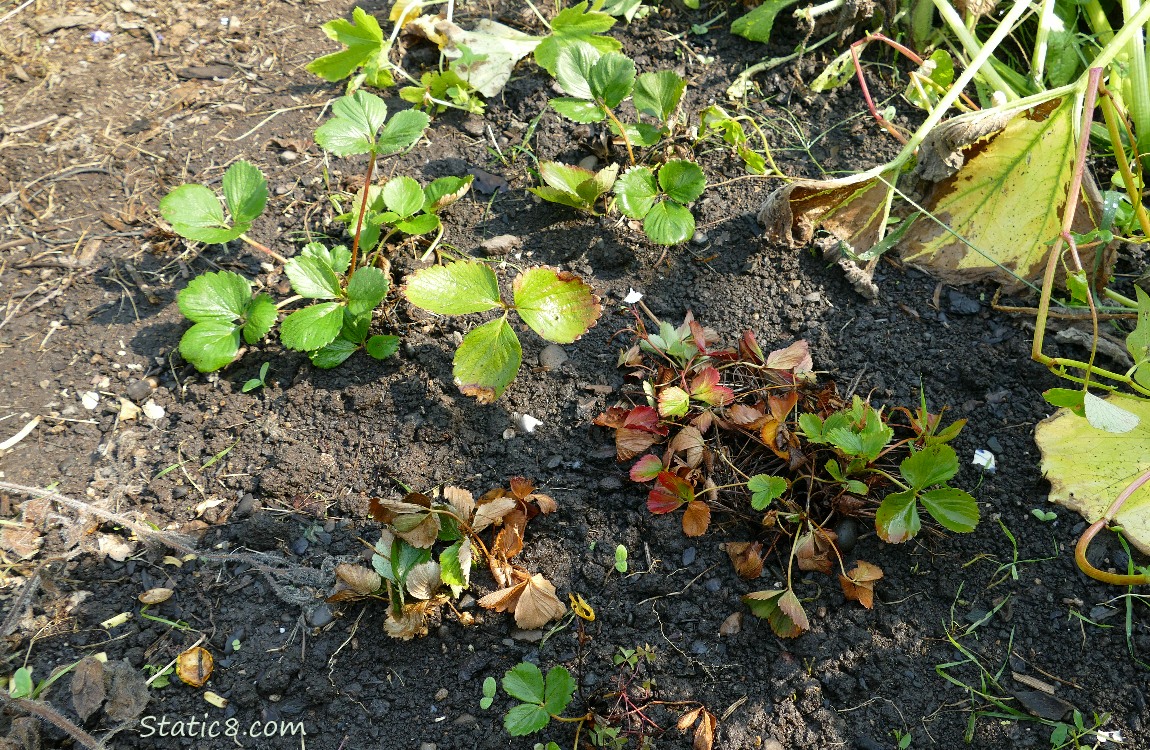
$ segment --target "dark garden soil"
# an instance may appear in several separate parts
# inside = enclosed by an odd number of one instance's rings
[[[28,532],[19,526],[28,496],[1,493],[0,604],[11,630],[0,645],[0,675],[28,663],[38,679],[89,654],[161,668],[200,638],[219,663],[204,690],[178,683],[150,690],[149,728],[131,725],[108,742],[116,748],[226,748],[232,740],[160,736],[159,721],[236,719],[245,748],[531,748],[536,738],[509,739],[501,724],[507,696],[480,710],[481,682],[524,660],[570,668],[582,685],[571,710],[611,713],[622,670],[611,663],[619,648],[655,647],[649,698],[659,748],[690,747],[692,737],[674,728],[681,711],[702,704],[720,718],[716,748],[892,748],[895,730],[913,735],[913,747],[959,747],[971,717],[971,693],[939,675],[937,666],[964,659],[947,634],[1000,678],[995,695],[1036,697],[1012,672],[1043,681],[1086,717],[1107,711],[1129,747],[1150,747],[1143,660],[1150,649],[1146,610],[1078,572],[1071,554],[1082,520],[1064,509],[1044,524],[1030,510],[1049,509],[1032,429],[1049,412],[1040,395],[1055,380],[1031,360],[1028,321],[990,310],[991,287],[954,289],[885,261],[877,271],[880,300],[866,301],[822,257],[765,243],[754,213],[776,180],[751,178],[720,144],[703,145],[700,157],[712,186],[694,207],[700,231],[690,244],[664,251],[627,222],[582,217],[529,195],[531,157],[516,149],[553,92],[549,78],[528,62],[484,117],[442,114],[411,154],[382,162],[382,172],[419,178],[477,173],[476,189],[446,215],[448,245],[476,255],[483,240],[508,233],[522,240],[514,260],[560,266],[588,278],[604,301],[604,316],[556,368],[536,367],[544,342],[524,335],[524,371],[497,404],[478,406],[451,384],[451,357],[460,335],[481,318],[439,319],[396,300],[377,325],[403,336],[399,355],[379,363],[360,354],[330,372],[269,342],[214,376],[199,375],[176,351],[184,323],[174,296],[197,272],[231,268],[286,292],[286,281],[245,245],[194,247],[163,231],[155,205],[170,188],[189,180],[214,186],[233,159],[248,158],[268,175],[273,199],[252,235],[290,256],[304,237],[338,233],[328,193],[358,188],[363,159],[327,159],[310,138],[325,105],[341,92],[302,69],[332,47],[317,26],[351,11],[350,2],[81,2],[41,0],[0,25],[0,438],[40,415],[39,427],[0,458],[2,481],[38,486],[194,535],[203,552],[275,553],[296,566],[291,577],[268,577],[248,559],[171,561],[118,528],[58,506]],[[615,364],[635,319],[622,297],[639,289],[654,315],[678,323],[688,311],[732,341],[751,328],[766,349],[806,338],[821,376],[888,406],[916,405],[919,392],[969,423],[955,445],[965,465],[957,481],[978,497],[983,522],[969,535],[927,533],[899,547],[862,532],[851,554],[883,567],[873,611],[845,600],[834,578],[808,573],[797,586],[813,625],[799,639],[782,640],[747,613],[737,634],[718,633],[748,591],[778,586],[784,575],[773,561],[754,584],[737,577],[720,543],[749,538],[747,529],[719,513],[706,536],[688,540],[673,516],[652,516],[615,456],[612,435],[590,421],[609,406],[637,396]],[[571,625],[546,639],[516,630],[511,616],[464,605],[477,622],[465,628],[449,610],[415,641],[387,638],[380,604],[327,605],[333,561],[361,557],[380,529],[367,515],[368,498],[453,484],[481,493],[517,475],[534,478],[560,507],[530,524],[523,564],[594,606],[595,622]],[[747,102],[786,174],[812,176],[870,167],[893,156],[898,146],[867,117],[856,85],[814,97],[803,87],[838,50],[761,75]],[[730,15],[703,37],[689,31],[704,14],[668,9],[615,32],[641,71],[673,67],[690,81],[684,112],[725,100],[724,89],[747,64],[792,51],[798,38],[784,27],[772,46],[750,44],[725,32],[737,4],[703,3]],[[597,132],[544,113],[528,146],[536,157],[575,163],[593,154]],[[973,748],[1049,747],[1050,726],[980,717],[973,725]],[[458,1],[457,20],[491,16],[530,31],[532,14]],[[184,631],[141,616],[137,594],[156,585],[174,588],[174,598],[148,613],[190,624]],[[249,737],[251,725],[302,720],[307,737]],[[1104,534],[1091,549],[1099,566],[1126,569],[1117,538]],[[120,399],[163,406],[163,418],[120,419]],[[43,697],[76,721],[66,677]],[[984,476],[969,461],[978,447],[995,452],[999,471]],[[95,14],[77,25],[44,32],[36,22],[77,13]],[[393,254],[394,280],[420,265],[406,246]],[[132,545],[124,563],[95,548],[98,537]],[[541,737],[571,748],[574,725],[551,725]],[[58,728],[43,727],[40,747],[73,747]],[[879,94],[899,91],[885,64],[873,73]],[[969,664],[947,672],[978,690],[983,678]],[[98,736],[117,723],[98,711],[84,727]],[[630,573],[614,571],[614,550],[629,549]],[[240,391],[270,361],[266,388]],[[475,599],[494,589],[490,576],[476,573]],[[434,58],[417,49],[405,60],[411,70]],[[229,699],[225,710],[206,703],[205,689]],[[100,625],[123,611],[134,617],[115,628]],[[541,420],[534,432],[522,430],[518,414]],[[89,40],[93,28],[113,32],[108,43]],[[93,410],[80,401],[89,390],[101,395]],[[367,2],[365,8],[385,17],[387,3]]]

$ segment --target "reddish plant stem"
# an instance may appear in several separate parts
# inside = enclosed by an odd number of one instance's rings
[[[359,213],[353,240],[353,244],[349,275],[356,271],[358,260],[358,253],[361,233],[366,210],[366,206],[370,187],[376,160],[376,154],[373,149],[370,154],[369,161],[365,176],[365,180]]]
[[[874,119],[886,130],[901,143],[905,145],[909,140],[901,133],[885,118],[879,114],[871,96],[860,63],[858,48],[867,43],[867,38],[852,44],[850,48],[852,62],[868,109]]]

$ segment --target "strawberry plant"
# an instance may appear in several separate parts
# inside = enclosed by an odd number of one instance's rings
[[[657,173],[646,167],[633,167],[622,175],[614,184],[617,206],[624,215],[636,220],[642,220],[644,233],[655,243],[668,245],[680,244],[691,238],[695,230],[694,217],[686,206],[698,198],[705,188],[706,180],[702,170],[693,162],[685,160],[671,160],[661,166]]]
[[[615,182],[618,171],[618,165],[610,165],[596,172],[576,166],[567,165],[556,162],[544,161],[539,164],[539,175],[545,184],[541,186],[528,188],[528,191],[547,201],[573,207],[597,216],[596,206],[600,198],[608,193]]]
[[[585,282],[573,274],[547,267],[525,268],[512,282],[513,302],[503,300],[495,271],[487,264],[472,259],[420,269],[408,277],[403,294],[414,306],[439,315],[461,315],[502,309],[500,317],[478,326],[465,335],[454,357],[453,371],[456,384],[463,393],[474,397],[481,403],[493,403],[516,376],[522,361],[522,346],[508,318],[512,310],[533,330],[546,340],[556,343],[573,343],[596,323],[601,313],[599,299]]]
[[[957,454],[947,443],[960,433],[962,421],[943,428],[941,416],[927,411],[925,397],[916,412],[901,407],[891,414],[906,418],[895,421],[855,395],[846,403],[832,383],[818,385],[807,345],[802,341],[766,354],[748,331],[734,348],[717,348],[718,335],[689,318],[680,328],[661,321],[657,333],[649,332],[637,317],[636,341],[618,360],[641,379],[640,403],[630,408],[612,407],[594,422],[614,430],[617,459],[634,462],[629,473],[633,481],[650,485],[646,508],[656,515],[679,514],[684,533],[695,538],[708,532],[714,510],[729,509],[756,518],[751,540],[724,545],[738,574],[753,581],[763,572],[764,550],[780,549],[787,573],[785,588],[748,593],[743,601],[781,637],[795,637],[810,626],[792,582],[792,567],[829,574],[839,567],[839,581],[847,598],[872,607],[874,584],[883,576],[879,566],[859,560],[849,569],[845,557],[854,541],[840,544],[838,528],[859,518],[872,518],[879,538],[895,544],[912,538],[923,528],[919,507],[941,527],[954,532],[971,532],[980,518],[974,497],[948,484],[958,472]]]
[[[347,225],[351,233],[357,225],[361,227],[360,244],[366,254],[381,253],[388,240],[396,234],[405,235],[412,239],[435,233],[435,237],[428,245],[422,257],[427,258],[438,245],[444,230],[438,214],[467,194],[474,179],[471,175],[464,177],[450,176],[436,179],[424,188],[413,178],[402,176],[393,178],[383,185],[371,185],[368,190],[366,200],[353,201],[350,211],[335,217]],[[364,220],[360,221],[360,205],[366,213]]]

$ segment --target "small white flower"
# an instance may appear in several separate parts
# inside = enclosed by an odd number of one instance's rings
[[[626,304],[634,304],[638,302],[643,298],[643,294],[629,287],[629,292],[623,301]]]
[[[994,454],[988,450],[982,449],[977,449],[974,455],[973,464],[982,468],[986,473],[993,474],[996,470],[996,460]]]
[[[93,30],[87,35],[93,43],[105,43],[110,41],[112,37],[112,33],[101,30]]]

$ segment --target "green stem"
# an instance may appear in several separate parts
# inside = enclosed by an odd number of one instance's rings
[[[349,276],[354,273],[357,267],[360,238],[367,205],[368,196],[376,160],[376,153],[373,147],[370,153],[369,162],[366,172],[362,198],[354,235],[351,262],[349,272]]]
[[[1056,0],[1043,0],[1042,4],[1031,62],[1031,78],[1037,90],[1043,90],[1043,83],[1049,36],[1051,25],[1057,18],[1055,14]]]
[[[607,116],[615,125],[625,144],[631,165],[634,166],[636,162],[631,144],[623,125],[614,114],[609,106],[601,101],[595,102],[605,111]]]
[[[1132,26],[1132,37],[1126,46],[1128,70],[1128,76],[1123,79],[1123,95],[1133,124],[1137,142],[1137,153],[1144,169],[1150,169],[1150,72],[1148,66],[1145,32],[1142,27],[1147,21],[1135,22],[1135,18],[1141,8],[1147,4],[1141,0],[1121,0],[1126,23],[1123,27]]]
[[[1117,302],[1124,307],[1136,310],[1138,307],[1138,303],[1134,300],[1127,297],[1113,290],[1106,288],[1101,291],[1104,296]],[[1150,237],[1150,232],[1146,234]]]
[[[441,220],[439,229],[437,234],[433,241],[425,252],[420,258],[421,262],[426,260],[436,249],[444,233],[444,227]]]
[[[1083,12],[1092,31],[1102,45],[1108,45],[1114,37],[1114,32],[1104,11],[1099,0],[1088,0],[1082,7]]]
[[[1118,112],[1108,91],[1102,88],[1103,97],[1101,103],[1104,119],[1111,142],[1113,152],[1129,198],[1143,233],[1144,237],[1150,237],[1150,219],[1142,202],[1142,190],[1138,187],[1138,183],[1128,160],[1118,127]]]
[[[970,33],[962,19],[947,0],[933,0],[936,8],[966,52],[972,59],[969,67],[980,72],[988,83],[1005,94],[1008,99],[1017,99],[1018,95],[994,69],[989,62],[991,54],[983,54],[985,47],[990,47],[992,52],[1002,40],[989,41],[984,46]],[[1028,3],[1020,2],[1013,7],[1008,15],[1000,24],[991,39],[998,37],[1000,31],[1003,38],[1012,30],[1015,23],[1028,8]],[[964,88],[956,83],[955,88]]]
[[[1075,558],[1080,569],[1089,576],[1097,580],[1114,585],[1126,586],[1139,585],[1150,583],[1150,578],[1146,575],[1119,575],[1097,569],[1087,560],[1086,552],[1095,535],[1115,518],[1124,503],[1139,489],[1150,481],[1150,470],[1147,470],[1130,484],[1115,500],[1100,519],[1085,530],[1076,545]]]

